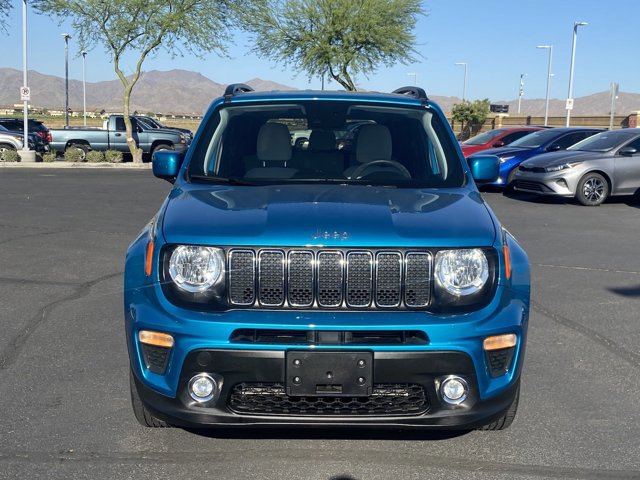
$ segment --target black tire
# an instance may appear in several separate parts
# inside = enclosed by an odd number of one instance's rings
[[[156,146],[152,149],[151,155],[152,155],[159,151],[171,151],[175,150],[173,145],[164,144],[160,144]]]
[[[88,146],[83,144],[70,144],[65,150],[76,149],[81,152],[81,161],[83,162],[86,160],[86,156],[89,151],[90,150]]]
[[[130,385],[131,401],[134,414],[137,420],[142,426],[152,428],[167,428],[171,426],[167,423],[153,416],[147,409],[143,403],[139,395],[135,381],[133,372],[130,371]]]
[[[606,179],[601,175],[597,173],[588,173],[582,177],[578,184],[575,197],[583,206],[599,206],[606,200],[609,194],[609,185]]]
[[[513,422],[515,418],[517,411],[519,401],[520,385],[520,380],[518,380],[517,388],[515,396],[513,400],[506,413],[501,417],[493,422],[478,428],[478,430],[492,431],[503,430],[508,428]]]

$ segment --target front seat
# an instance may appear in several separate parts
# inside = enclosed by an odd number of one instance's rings
[[[245,178],[268,179],[292,178],[297,173],[297,169],[288,167],[287,163],[291,161],[292,153],[291,138],[287,125],[273,122],[262,125],[259,131],[257,139],[257,158],[259,166],[246,171]]]
[[[376,160],[391,160],[392,156],[392,141],[389,129],[385,125],[371,124],[365,124],[360,127],[356,139],[355,157],[357,164],[346,169],[344,174],[347,178],[351,178],[351,174],[361,165]]]

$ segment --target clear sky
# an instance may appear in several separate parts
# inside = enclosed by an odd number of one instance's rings
[[[414,64],[383,68],[368,77],[360,76],[356,81],[359,87],[371,90],[388,91],[413,82],[415,72],[419,84],[431,95],[462,96],[464,68],[454,63],[468,63],[467,99],[488,98],[494,101],[517,99],[520,74],[526,73],[524,98],[545,98],[548,51],[536,49],[537,45],[550,44],[554,45],[553,56],[551,98],[567,98],[573,24],[576,20],[590,23],[578,30],[574,84],[574,98],[607,90],[611,82],[619,82],[621,91],[640,93],[640,34],[638,30],[640,0],[431,0],[423,2],[427,15],[419,19],[416,29],[416,50],[423,56]],[[303,74],[258,58],[250,53],[250,38],[237,32],[233,44],[229,46],[230,60],[207,54],[204,59],[185,57],[171,58],[162,51],[145,62],[143,70],[161,70],[182,69],[196,71],[219,83],[231,83],[259,77],[299,88],[320,88],[320,79],[310,80]],[[28,68],[47,74],[64,77],[64,44],[61,33],[74,34],[69,24],[62,24],[28,11]],[[22,68],[21,1],[15,0],[8,32],[0,35],[4,44],[0,67]],[[100,46],[87,54],[87,82],[116,79],[109,57]],[[77,43],[71,38],[69,78],[82,79],[82,63]],[[131,70],[135,62],[132,56],[124,66]],[[326,88],[339,88],[335,82]]]

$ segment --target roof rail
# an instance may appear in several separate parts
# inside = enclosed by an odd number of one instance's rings
[[[233,96],[243,93],[251,92],[256,91],[251,87],[242,83],[234,83],[236,84],[231,84],[226,87],[224,94],[225,102],[230,101]]]
[[[413,97],[422,100],[428,100],[428,97],[424,89],[414,86],[407,86],[396,89],[391,93],[396,94],[403,95]]]

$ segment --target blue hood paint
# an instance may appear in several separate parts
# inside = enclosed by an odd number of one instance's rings
[[[163,217],[163,232],[167,243],[224,245],[291,246],[430,247],[464,247],[491,246],[497,236],[493,219],[479,194],[471,189],[440,190],[430,189],[408,189],[345,185],[317,185],[219,186],[191,184],[183,184],[171,192]],[[349,238],[324,238],[325,231],[340,237],[347,233]]]

